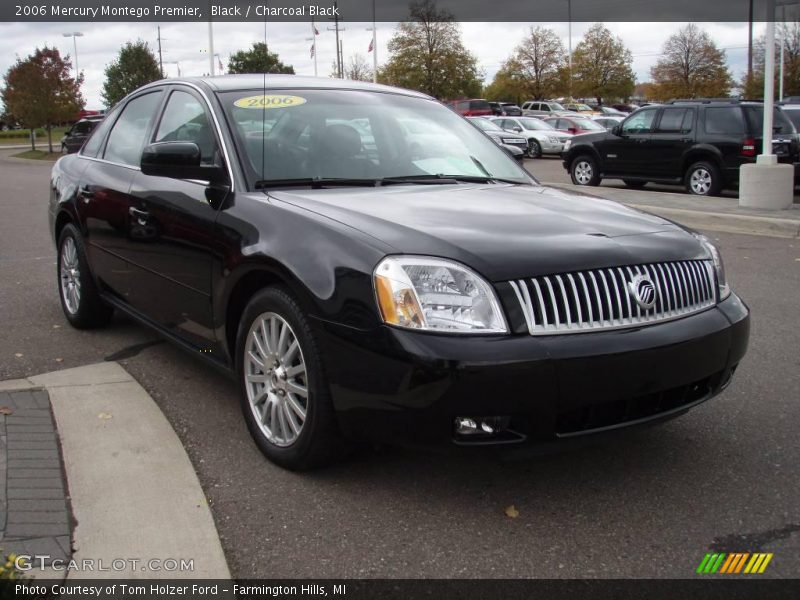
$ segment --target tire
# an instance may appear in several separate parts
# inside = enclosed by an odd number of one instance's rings
[[[582,155],[575,158],[570,165],[570,174],[573,184],[583,186],[599,186],[601,179],[598,172],[597,164],[594,158],[588,155]]]
[[[238,330],[236,352],[237,377],[239,381],[241,408],[250,433],[262,453],[275,464],[291,470],[307,470],[328,464],[343,456],[347,446],[338,428],[321,356],[308,320],[294,298],[283,287],[268,287],[257,293],[245,308]],[[295,341],[298,349],[290,353]]]
[[[528,150],[528,157],[533,159],[542,157],[542,150],[541,146],[537,140],[531,140]]]
[[[719,170],[713,163],[704,161],[694,163],[690,166],[685,175],[684,180],[685,188],[689,194],[701,196],[715,196],[720,193],[722,186],[721,175]]]
[[[107,325],[113,313],[113,308],[102,300],[89,267],[81,234],[72,223],[65,225],[60,234],[58,242],[57,273],[59,296],[64,313],[71,326],[80,329],[98,328]]]
[[[624,184],[629,188],[634,189],[640,189],[644,188],[647,183],[646,181],[631,180],[625,179],[627,180],[623,180]]]

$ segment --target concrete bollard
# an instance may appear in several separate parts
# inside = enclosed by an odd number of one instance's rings
[[[793,205],[794,183],[794,169],[792,165],[775,163],[771,164],[766,161],[755,164],[745,164],[740,167],[739,203],[741,207],[775,210],[789,209]]]

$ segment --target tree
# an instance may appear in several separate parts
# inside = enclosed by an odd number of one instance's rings
[[[483,89],[482,96],[491,101],[512,101],[518,104],[522,103],[529,98],[527,83],[523,80],[520,69],[513,59],[508,59],[501,67],[495,75],[491,83]]]
[[[350,56],[348,61],[343,66],[343,78],[358,81],[373,81],[373,70],[362,54],[357,53]],[[338,77],[337,64],[334,59],[332,66],[330,77],[334,78]]]
[[[727,66],[725,52],[719,49],[707,33],[693,24],[689,24],[667,39],[663,47],[663,56],[651,69],[651,76],[655,84],[659,86],[661,96],[667,98],[721,97],[729,95],[734,81]]]
[[[583,39],[577,46],[573,54],[573,72],[574,82],[573,87],[579,96],[596,98],[598,103],[602,103],[602,98],[628,98],[634,90],[635,78],[632,68],[632,55],[620,38],[616,37],[599,22],[590,28]]]
[[[379,80],[390,84],[421,91],[440,99],[478,96],[481,91],[481,77],[476,58],[463,46],[460,27],[449,12],[437,8],[433,0],[413,0],[410,5],[410,20],[400,23],[388,46],[390,58],[379,73]]]
[[[228,72],[232,74],[254,73],[283,74],[295,74],[293,66],[284,64],[279,58],[278,54],[269,51],[266,43],[262,42],[254,42],[249,50],[240,50],[231,55],[228,64]]]
[[[532,28],[529,33],[517,47],[511,60],[506,63],[506,68],[515,73],[514,78],[521,81],[528,96],[537,99],[543,99],[551,97],[567,86],[564,78],[567,61],[567,57],[563,44],[554,30],[542,27]]]
[[[102,97],[107,107],[111,107],[121,100],[128,94],[146,84],[162,78],[157,60],[147,43],[141,40],[134,42],[128,42],[120,48],[117,58],[105,68],[105,80],[102,92]]]
[[[33,129],[43,127],[47,130],[49,152],[53,152],[51,128],[53,124],[71,120],[86,105],[79,88],[84,79],[80,74],[77,79],[70,76],[71,60],[61,57],[58,49],[45,47],[37,50],[24,60],[18,58],[16,62],[6,73],[1,94],[6,111],[24,126]],[[32,146],[35,150],[35,138],[31,136]]]
[[[784,95],[789,96],[800,95],[800,22],[796,21],[783,26],[778,24],[776,35],[776,45],[775,56],[776,60],[775,77],[775,83],[776,99],[779,87],[779,75],[780,45],[782,39],[784,44]],[[743,94],[746,98],[757,99],[763,99],[765,51],[765,40],[763,36],[754,43],[753,77],[749,81],[745,74],[741,84]]]

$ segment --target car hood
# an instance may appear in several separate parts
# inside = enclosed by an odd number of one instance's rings
[[[490,280],[497,281],[585,269],[705,257],[705,250],[699,242],[682,228],[663,218],[638,211],[612,201],[551,187],[496,184],[458,184],[454,185],[415,185],[380,188],[360,188],[309,190],[271,190],[268,197],[324,216],[361,231],[387,245],[387,253],[417,254],[444,257],[467,264]]]

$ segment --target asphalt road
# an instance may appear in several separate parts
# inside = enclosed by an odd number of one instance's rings
[[[547,156],[537,159],[525,159],[525,168],[542,182],[572,184],[569,173],[564,169],[562,159],[555,156]],[[681,185],[673,185],[648,183],[645,189],[651,191],[678,193],[684,193],[685,188]],[[608,179],[601,182],[601,186],[627,189],[621,179]],[[734,190],[724,190],[721,196],[729,198],[738,198],[738,192]],[[794,203],[800,203],[800,194],[798,188],[795,188]]]
[[[233,575],[248,577],[690,577],[707,550],[775,552],[765,577],[796,576],[800,570],[800,452],[796,434],[800,417],[800,327],[800,243],[791,240],[737,235],[714,235],[723,250],[734,287],[754,312],[751,347],[730,388],[720,396],[679,419],[582,450],[524,461],[501,462],[485,457],[464,458],[442,457],[396,449],[364,450],[338,466],[310,474],[292,474],[267,463],[250,439],[239,412],[233,384],[131,320],[119,317],[104,331],[80,332],[68,327],[57,300],[54,254],[46,224],[48,163],[10,159],[0,152],[0,380],[115,358],[151,393],[185,444],[211,505]],[[503,509],[512,504],[520,511],[517,518],[506,517]]]

